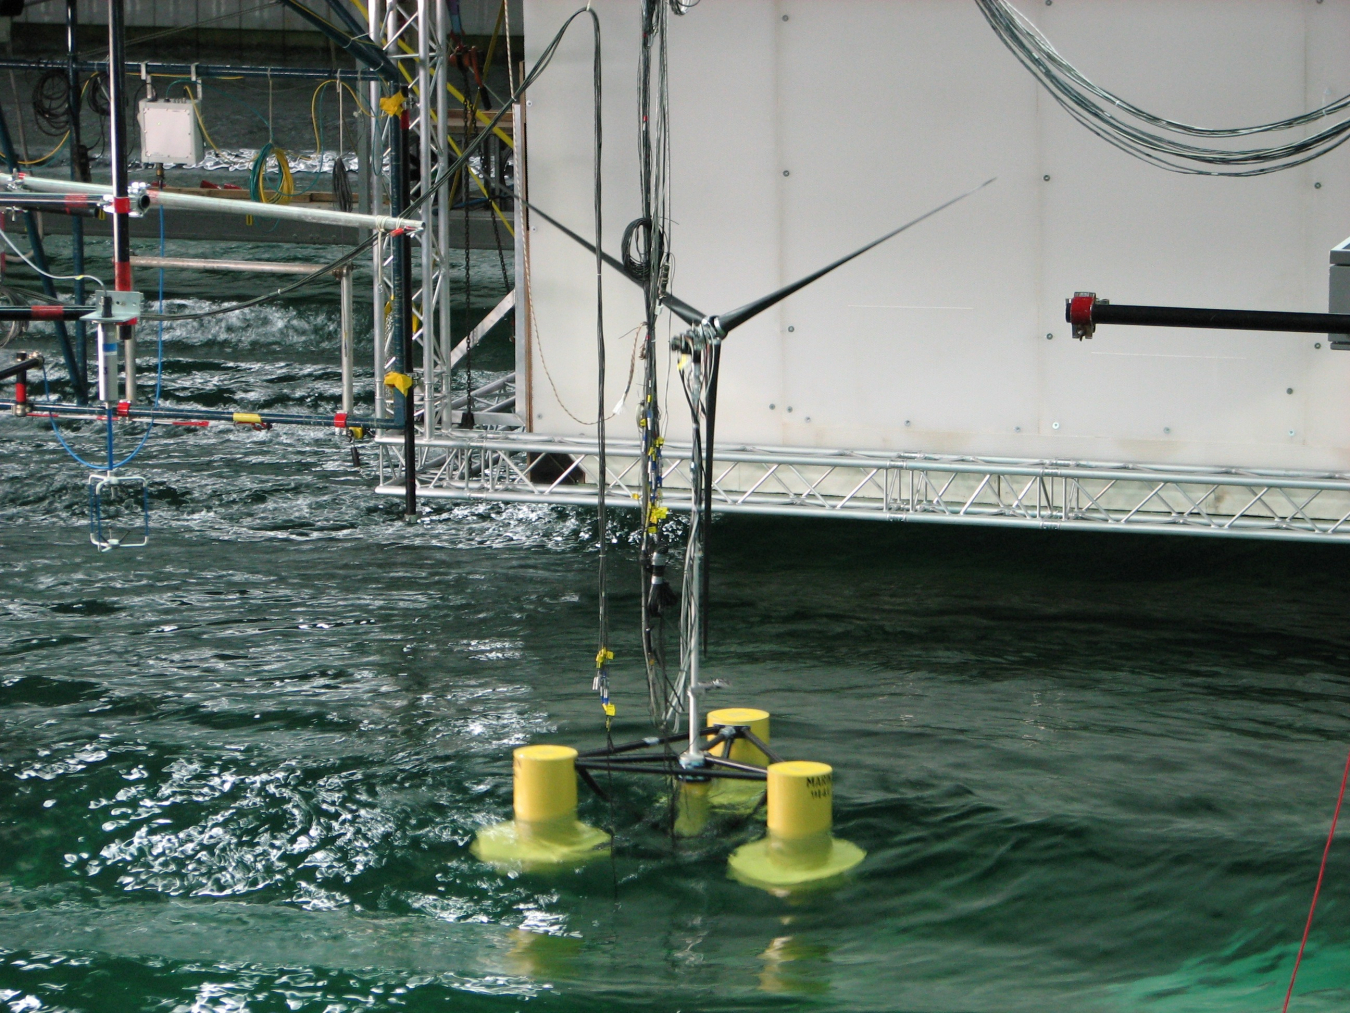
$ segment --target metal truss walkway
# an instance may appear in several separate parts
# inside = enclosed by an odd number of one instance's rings
[[[717,451],[713,509],[726,513],[973,524],[1006,527],[1249,537],[1311,541],[1350,540],[1350,477],[1326,474],[961,457],[904,453],[729,447]],[[452,500],[519,502],[582,506],[596,503],[596,442],[512,432],[468,430],[419,440],[419,496]],[[640,458],[636,441],[612,441],[608,444],[608,503],[637,507]],[[689,447],[665,444],[665,504],[675,512],[689,507]],[[391,436],[380,438],[380,494],[403,495],[401,445]]]

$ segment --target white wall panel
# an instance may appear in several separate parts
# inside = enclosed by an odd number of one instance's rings
[[[1350,153],[1343,148],[1308,166],[1252,180],[1174,175],[1134,160],[1080,128],[1042,91],[989,30],[973,3],[950,0],[704,0],[687,17],[671,19],[676,293],[704,310],[724,311],[839,254],[991,175],[997,184],[798,294],[727,340],[718,433],[725,442],[1064,458],[1350,470],[1350,355],[1312,347],[1318,336],[1105,328],[1089,343],[1070,340],[1062,301],[1076,289],[1093,289],[1114,301],[1291,310],[1326,308],[1327,250],[1350,233]],[[1288,116],[1350,92],[1350,4],[1305,0],[1058,0],[1052,5],[1020,1],[1061,52],[1098,82],[1161,114],[1206,125],[1244,125]],[[582,232],[590,231],[590,40],[578,25],[536,91],[528,116],[532,199]],[[539,221],[531,235],[535,309],[552,380],[575,415],[594,420],[593,270],[584,254]],[[635,149],[636,4],[597,2],[605,33],[606,245],[615,252],[624,225],[638,213]],[[611,406],[626,377],[629,345],[617,339],[641,318],[635,288],[608,272]],[[562,412],[536,357],[533,428],[557,435],[590,432]],[[526,0],[527,42],[535,56],[573,5],[562,0]],[[682,425],[684,413],[674,386],[667,406]],[[615,428],[634,432],[627,408]]]

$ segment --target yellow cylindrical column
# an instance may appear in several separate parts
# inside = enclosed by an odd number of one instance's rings
[[[531,871],[573,866],[607,854],[610,842],[608,833],[577,821],[577,776],[575,763],[578,753],[571,747],[556,745],[530,745],[513,750],[513,805],[516,819],[480,828],[471,849],[482,860],[506,872]]]
[[[514,812],[518,820],[534,823],[550,821],[575,815],[577,804],[577,780],[574,762],[578,754],[575,748],[558,745],[531,745],[516,748],[513,753]]]
[[[767,822],[769,834],[783,840],[797,840],[814,837],[829,831],[832,825],[832,767],[828,764],[810,761],[788,761],[772,764],[768,767],[767,808]]]
[[[707,727],[725,725],[746,726],[757,738],[767,743],[770,739],[770,712],[755,708],[722,708],[708,712],[706,719]],[[765,766],[769,764],[769,758],[755,745],[742,739],[731,744],[729,756],[726,743],[721,743],[712,750],[714,755],[722,756],[735,761]]]
[[[789,761],[770,764],[767,770],[767,837],[740,847],[729,857],[729,869],[734,879],[778,894],[820,885],[840,877],[862,861],[866,853],[854,844],[831,837],[833,772],[831,765],[810,761]]]

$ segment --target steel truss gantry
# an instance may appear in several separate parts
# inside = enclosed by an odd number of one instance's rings
[[[416,0],[415,4],[371,0],[367,8],[370,37],[378,40],[407,87],[409,131],[416,140],[420,178],[410,195],[415,199],[428,187],[436,187],[435,197],[421,206],[414,215],[423,225],[415,240],[413,303],[413,341],[418,361],[403,365],[416,379],[414,393],[418,435],[429,437],[451,430],[467,400],[452,396],[452,368],[514,305],[512,292],[477,326],[451,320],[449,255],[451,251],[452,185],[439,185],[458,152],[451,134],[450,71],[456,55],[451,47],[451,20],[446,0]],[[372,249],[374,311],[372,324],[377,418],[395,418],[396,401],[380,381],[400,359],[392,316],[394,301],[394,251],[389,235],[381,235]],[[372,117],[364,191],[371,194],[372,214],[389,210],[389,172],[392,122],[388,116]],[[498,395],[489,403],[490,424],[521,425],[514,415],[492,412],[491,404],[513,404],[514,374],[487,393]],[[379,110],[379,100],[389,94],[389,85],[371,81],[368,98],[372,110]],[[479,160],[479,166],[499,163],[494,140]],[[455,326],[462,333],[457,343]]]
[[[972,524],[985,526],[1096,531],[1124,531],[1316,541],[1350,540],[1350,477],[1321,473],[948,456],[910,453],[740,447],[718,450],[712,494],[714,511],[728,513]],[[428,498],[591,506],[596,502],[597,446],[594,440],[548,437],[522,433],[463,430],[419,441],[419,495]],[[637,507],[641,455],[635,440],[608,441],[607,496],[611,505]],[[675,512],[689,509],[690,447],[667,442],[663,449],[665,503]],[[401,443],[384,436],[379,494],[402,495]]]

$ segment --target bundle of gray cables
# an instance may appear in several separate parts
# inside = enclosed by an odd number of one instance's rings
[[[1258,176],[1304,164],[1338,147],[1350,137],[1350,95],[1309,112],[1261,125],[1231,128],[1203,128],[1154,115],[1094,83],[1060,55],[1033,23],[1007,0],[976,0],[977,5],[999,38],[1068,113],[1097,136],[1137,158],[1174,172],[1218,176]],[[1318,127],[1304,136],[1270,146],[1223,148],[1205,146],[1199,139],[1238,138],[1296,130],[1317,123]]]

